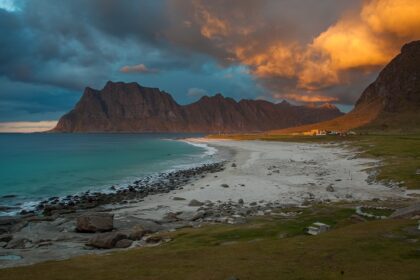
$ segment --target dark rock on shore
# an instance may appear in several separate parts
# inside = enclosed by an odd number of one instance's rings
[[[122,240],[127,238],[127,235],[123,233],[119,232],[111,232],[107,233],[104,233],[98,234],[93,237],[88,241],[87,245],[90,246],[101,249],[109,249],[114,248],[118,241]]]
[[[76,230],[79,232],[102,232],[111,231],[113,228],[113,220],[114,216],[113,214],[105,213],[85,213],[78,217],[76,223]]]

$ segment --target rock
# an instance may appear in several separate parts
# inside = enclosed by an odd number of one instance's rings
[[[139,220],[135,222],[139,225],[138,226],[144,229],[144,233],[154,233],[166,229],[163,226],[153,221],[149,220]]]
[[[236,163],[232,163],[231,167],[237,168],[235,167],[237,167]]]
[[[127,248],[131,246],[133,242],[132,240],[126,239],[122,239],[118,241],[117,242],[114,247],[115,248]]]
[[[127,235],[121,232],[110,232],[108,233],[101,233],[96,235],[90,239],[86,245],[101,249],[109,249],[114,248],[117,242],[119,241],[127,238]]]
[[[173,200],[177,201],[186,200],[185,198],[179,197],[174,197]]]
[[[10,234],[4,234],[0,235],[0,242],[8,242],[12,240],[13,238],[14,237]]]
[[[244,200],[243,199],[239,199],[238,202],[239,204],[243,205],[244,204]]]
[[[157,235],[153,235],[155,236],[149,236],[146,240],[147,243],[158,243],[162,241],[162,237]]]
[[[184,212],[183,212],[177,216],[180,220],[189,221],[194,221],[204,217],[205,216],[205,212],[203,211],[199,211],[195,212],[191,211],[186,211]]]
[[[10,241],[5,248],[8,249],[22,249],[31,248],[32,246],[32,242],[29,240],[25,238],[15,238]]]
[[[418,215],[420,215],[420,202],[417,202],[407,207],[398,209],[392,214],[391,213],[390,218],[409,218]]]
[[[194,200],[191,200],[189,204],[188,205],[188,206],[197,207],[204,205],[205,204],[197,200],[193,199]]]
[[[77,218],[76,230],[79,232],[102,232],[111,231],[113,228],[113,221],[114,215],[109,213],[86,213],[84,214],[83,214]]]
[[[135,225],[129,232],[128,237],[130,240],[135,240],[133,241],[140,240],[147,232],[143,227],[139,225]]]
[[[326,189],[326,191],[330,192],[334,192],[335,190],[332,184],[330,184]]]
[[[16,224],[20,222],[21,220],[20,218],[16,217],[3,216],[1,217],[0,218],[0,226],[4,226],[5,225],[7,226]]]
[[[229,185],[227,184],[221,184],[221,187],[225,188],[229,188]]]

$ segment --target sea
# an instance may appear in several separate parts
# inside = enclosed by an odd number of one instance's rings
[[[111,133],[95,134],[68,134],[46,133],[23,134],[3,133],[0,136],[0,215],[14,215],[23,209],[31,210],[41,201],[50,197],[58,197],[90,191],[108,191],[111,186],[122,187],[147,176],[155,176],[162,173],[190,168],[215,161],[215,149],[206,145],[187,142],[179,139],[203,136],[199,134],[116,134]]]

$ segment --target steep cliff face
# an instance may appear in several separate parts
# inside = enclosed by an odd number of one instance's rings
[[[357,128],[363,130],[419,131],[420,128],[420,41],[414,41],[403,46],[400,54],[395,57],[380,73],[375,81],[366,88],[356,103],[355,107],[350,113],[332,120],[305,126],[274,131],[271,133],[289,133],[305,131],[312,129],[341,130],[348,130]]]
[[[212,97],[205,96],[195,103],[183,106],[176,103],[170,95],[155,88],[142,87],[136,83],[108,82],[102,90],[86,89],[82,97],[73,110],[61,118],[54,131],[61,132],[254,132],[305,124],[334,118],[343,114],[335,107],[327,106],[312,108],[301,106],[293,106],[286,102],[276,104],[260,100],[242,100],[238,102],[230,98],[226,98],[219,94]]]
[[[381,112],[386,113],[404,113],[412,109],[417,110],[420,106],[420,41],[414,41],[403,46],[400,54],[395,57],[381,72],[378,77],[362,94],[360,98],[356,103],[355,110],[365,107],[370,104],[374,104],[378,106]]]

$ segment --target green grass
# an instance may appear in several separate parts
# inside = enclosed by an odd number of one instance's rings
[[[387,217],[391,215],[394,211],[395,210],[388,209],[384,209],[366,208],[362,208],[363,212],[366,213],[371,214],[377,216],[383,216]]]
[[[316,207],[306,210],[293,220],[275,217],[260,217],[244,225],[227,225],[207,226],[197,229],[187,229],[168,234],[174,240],[159,247],[134,249],[105,255],[89,255],[62,261],[52,261],[31,266],[0,270],[0,279],[14,280],[19,279],[43,280],[54,279],[60,280],[81,279],[100,280],[169,279],[226,279],[233,275],[242,280],[249,279],[417,279],[420,274],[418,245],[408,242],[404,228],[415,226],[416,220],[386,220],[357,223],[350,218],[355,210],[340,206]],[[332,231],[317,236],[306,236],[302,230],[313,221],[323,221],[333,225]]]

